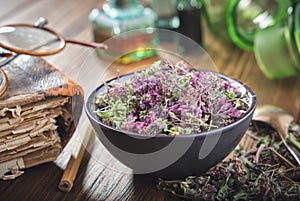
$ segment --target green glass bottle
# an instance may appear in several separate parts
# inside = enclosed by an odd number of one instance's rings
[[[91,22],[93,31],[94,41],[99,42],[104,42],[109,46],[107,51],[99,50],[97,51],[99,55],[105,58],[116,58],[118,63],[126,64],[141,60],[155,55],[155,48],[157,41],[156,32],[154,28],[157,17],[155,13],[149,8],[145,8],[136,0],[107,0],[103,5],[101,10],[96,8],[91,11],[89,15],[89,19]]]
[[[255,56],[261,70],[265,75],[267,77],[271,79],[276,79],[289,77],[294,76],[300,73],[300,7],[300,2],[289,8],[289,16],[287,21],[283,22],[267,28],[258,31],[255,36],[254,45],[254,50]]]
[[[283,20],[287,20],[287,12],[288,8],[291,4],[291,0],[266,0],[262,1],[258,0],[203,0],[204,10],[206,16],[209,29],[218,37],[227,42],[232,42],[242,49],[247,50],[253,50],[254,38],[257,31],[274,25],[278,23]]]
[[[228,2],[228,6],[226,12],[226,18],[229,35],[231,39],[236,45],[245,50],[253,50],[254,46],[254,41],[255,33],[259,30],[261,30],[279,23],[283,20],[287,20],[288,16],[287,11],[291,3],[289,0],[266,0],[262,1],[256,0],[232,0]]]
[[[293,41],[296,46],[297,51],[298,55],[299,63],[300,63],[300,2],[299,2],[295,4],[292,15],[293,16],[291,22],[292,20],[292,29],[293,37],[294,41]],[[300,64],[299,66],[299,72],[300,70]]]

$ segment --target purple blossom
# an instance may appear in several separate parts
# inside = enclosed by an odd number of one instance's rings
[[[232,86],[230,82],[219,77],[215,74],[211,72],[201,72],[188,67],[187,63],[181,62],[174,65],[169,61],[165,61],[161,64],[156,62],[149,68],[144,71],[137,73],[129,80],[125,83],[116,83],[112,84],[107,93],[98,95],[102,103],[98,105],[99,110],[112,110],[117,101],[121,101],[126,110],[121,113],[124,116],[109,116],[110,119],[102,119],[106,122],[112,122],[116,119],[122,119],[120,128],[126,130],[137,133],[146,134],[163,134],[167,135],[197,133],[212,129],[209,125],[220,126],[224,126],[242,117],[244,111],[248,107],[240,107],[239,100],[248,97],[243,97],[238,93],[238,89]]]

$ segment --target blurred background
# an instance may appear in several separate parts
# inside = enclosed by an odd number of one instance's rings
[[[47,18],[49,23],[45,26],[50,27],[60,33],[65,37],[85,41],[104,41],[125,31],[143,28],[148,30],[137,35],[130,35],[124,40],[119,41],[121,45],[125,41],[127,45],[113,46],[109,48],[116,52],[123,47],[130,47],[133,54],[124,55],[119,61],[123,66],[124,71],[143,62],[151,61],[156,58],[155,52],[149,51],[144,47],[157,45],[153,28],[158,28],[170,30],[181,33],[203,48],[211,58],[219,72],[237,79],[251,87],[257,96],[258,104],[271,104],[282,107],[292,114],[296,122],[300,123],[300,101],[299,46],[299,0],[269,0],[265,1],[245,0],[125,0],[17,0],[10,1],[0,0],[0,24],[33,23],[41,16]],[[103,167],[87,153],[83,159],[76,182],[70,194],[62,193],[56,188],[66,164],[72,147],[68,146],[56,162],[31,169],[24,177],[12,182],[7,183],[0,181],[1,199],[10,200],[64,200],[169,200],[169,196],[154,189],[151,183],[135,178],[131,175],[118,174],[108,168]],[[96,64],[101,64],[106,52],[92,50],[84,47],[70,44],[60,53],[50,56],[42,56],[45,60],[76,82],[88,84],[95,88],[95,84],[91,82],[91,77],[95,76],[94,72],[84,75],[79,73],[84,68],[89,72],[89,66],[85,65],[87,60]],[[105,160],[113,167],[117,165],[112,163],[102,150],[94,148],[93,152],[98,158]],[[190,53],[183,43],[178,42],[180,48],[179,52],[183,54]],[[132,41],[140,41],[142,49],[137,47]],[[96,75],[103,73],[104,69],[100,68]],[[164,39],[174,41],[174,37]],[[149,195],[157,198],[150,199]]]
[[[299,67],[299,2],[294,0],[270,0],[266,1],[246,0],[168,0],[164,1],[152,0],[90,0],[86,1],[76,0],[53,1],[47,0],[40,1],[36,0],[16,0],[12,2],[1,0],[0,24],[23,23],[33,23],[41,16],[47,18],[49,22],[47,26],[53,28],[67,38],[74,38],[78,40],[93,41],[102,41],[121,32],[141,28],[153,27],[171,30],[181,33],[190,38],[205,49],[217,67],[219,71],[247,83],[256,91],[260,103],[273,103],[284,107],[297,116],[300,107],[299,94]],[[59,54],[45,57],[45,59],[62,70],[68,75],[74,74],[74,65],[80,66],[89,53],[90,49],[69,45]],[[138,53],[138,58],[132,58],[125,62],[129,62],[153,56],[153,52]],[[155,41],[149,33],[147,40],[155,44]],[[287,95],[293,106],[284,102]],[[184,44],[181,45],[184,53]]]

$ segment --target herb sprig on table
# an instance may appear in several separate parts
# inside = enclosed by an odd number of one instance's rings
[[[107,92],[99,94],[96,101],[97,109],[96,113],[105,124],[119,129],[141,134],[155,135],[159,134],[168,135],[191,134],[204,132],[227,125],[241,118],[248,108],[249,98],[246,94],[241,94],[238,88],[233,86],[231,82],[223,78],[212,72],[199,71],[191,68],[185,63],[181,62],[174,64],[168,61],[162,62],[158,61],[145,70],[140,72],[135,73],[132,77],[124,82],[114,81],[106,84]]]
[[[246,151],[241,149],[237,150],[235,156],[222,162],[202,176],[192,176],[188,177],[184,180],[173,180],[165,181],[160,179],[157,185],[158,189],[166,191],[171,193],[177,197],[188,200],[291,200],[300,200],[300,167],[297,167],[293,158],[282,143],[273,129],[265,124],[262,125],[255,123],[248,129],[247,134],[255,139],[256,145],[253,149]],[[289,135],[299,143],[300,141],[300,127],[296,124],[291,124],[289,131]]]

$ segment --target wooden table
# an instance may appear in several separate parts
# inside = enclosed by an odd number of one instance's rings
[[[61,192],[57,187],[71,153],[76,140],[72,139],[59,157],[55,162],[45,164],[25,170],[25,174],[15,180],[7,181],[0,181],[0,200],[6,201],[17,200],[137,200],[170,200],[174,199],[167,193],[156,190],[154,180],[140,176],[135,176],[116,171],[118,168],[118,163],[110,158],[110,157],[101,145],[94,138],[94,146],[90,146],[89,151],[85,153],[76,179],[72,190],[68,193]],[[215,63],[220,72],[238,79],[250,86],[257,93],[258,104],[274,104],[282,107],[292,113],[298,123],[300,122],[300,75],[295,77],[278,80],[270,80],[264,77],[258,66],[253,53],[243,51],[232,45],[224,43],[216,38],[203,26],[205,48]],[[46,17],[49,21],[49,26],[56,29],[66,37],[88,41],[92,40],[91,26],[88,20],[88,15],[92,8],[99,7],[104,1],[90,0],[17,0],[12,1],[0,0],[0,24],[4,24],[20,22],[33,22],[40,16]],[[86,57],[93,57],[87,49],[73,45],[69,45],[60,54],[44,57],[48,61],[76,81],[81,81],[76,73],[76,69],[82,67]],[[93,132],[89,126],[84,132]],[[87,77],[85,83],[89,83]]]

